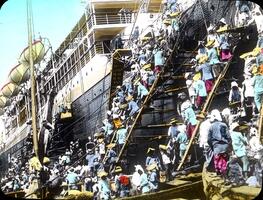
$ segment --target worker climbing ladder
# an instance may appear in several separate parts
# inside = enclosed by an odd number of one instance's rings
[[[201,115],[206,116],[211,103],[213,99],[216,94],[216,91],[222,80],[223,80],[226,73],[232,61],[233,57],[232,56],[231,60],[226,63],[224,68],[223,69],[223,70],[219,75],[216,80],[206,100],[201,112]],[[198,131],[201,124],[201,121],[199,120],[196,125],[189,142],[186,148],[186,150],[180,163],[177,169],[178,170],[180,170],[186,159],[192,144]],[[234,46],[233,53],[235,48]]]

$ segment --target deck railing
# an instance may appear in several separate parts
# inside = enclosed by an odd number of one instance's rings
[[[130,12],[121,14],[117,13],[94,13],[89,16],[87,20],[88,28],[90,29],[95,25],[119,24],[125,24],[132,23],[132,22],[134,18],[134,13]]]

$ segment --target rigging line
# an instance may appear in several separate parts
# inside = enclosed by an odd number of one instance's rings
[[[35,37],[34,24],[34,18],[32,6],[32,2],[31,1],[30,6],[31,20],[30,22],[32,27],[33,37],[33,41],[35,41]]]
[[[207,26],[206,20],[203,9],[201,2],[201,0],[197,0],[199,3],[199,5],[201,9],[201,11],[203,18],[206,29],[206,31],[208,27]]]

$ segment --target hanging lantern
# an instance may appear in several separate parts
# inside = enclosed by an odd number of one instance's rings
[[[11,104],[10,100],[6,97],[0,94],[0,108],[3,108],[7,106],[11,105]]]
[[[44,45],[41,41],[35,41],[32,45],[32,52],[33,60],[33,64],[39,63],[43,58],[45,54],[45,50]],[[24,49],[20,56],[19,61],[21,63],[22,63],[27,66],[29,65],[30,61],[29,51],[29,47],[28,47]]]
[[[15,83],[13,84],[20,85],[22,83],[27,82],[25,81],[29,80],[30,76],[30,71],[29,66],[25,65],[20,63],[21,64],[16,65],[10,72],[9,74],[9,78],[10,82]]]
[[[8,98],[9,98],[18,94],[19,90],[19,87],[15,84],[10,82],[6,84],[2,87],[1,91],[4,96]]]

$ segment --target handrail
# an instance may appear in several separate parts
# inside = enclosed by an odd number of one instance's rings
[[[124,13],[121,15],[117,13],[94,13],[89,16],[87,20],[88,28],[90,29],[95,25],[99,25],[116,24],[125,24],[132,23],[132,15],[135,13],[133,12],[129,13]]]
[[[117,133],[117,129],[115,130],[114,131],[114,132],[110,142],[110,144],[113,143],[114,140]],[[110,148],[107,148],[107,150],[104,157],[102,162],[105,163],[106,161],[107,156],[110,150]]]
[[[218,87],[220,83],[223,79],[230,65],[233,58],[233,56],[230,61],[228,61],[222,72],[221,72],[212,88],[212,89],[209,94],[203,107],[201,113],[205,115],[207,114],[207,111],[210,106],[211,102],[216,94],[215,92]],[[193,132],[190,140],[186,148],[186,150],[182,159],[177,169],[177,172],[181,168],[186,158],[191,146],[196,135],[198,131],[201,124],[201,121],[198,121]],[[233,51],[235,48],[234,46],[234,48]]]

